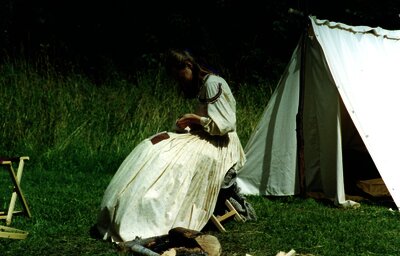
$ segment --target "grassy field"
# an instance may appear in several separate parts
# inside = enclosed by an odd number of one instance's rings
[[[194,102],[185,100],[178,96],[174,84],[165,79],[162,70],[155,70],[138,75],[135,80],[126,80],[117,76],[101,84],[94,84],[85,77],[75,74],[63,75],[51,70],[40,74],[33,67],[26,64],[7,64],[0,66],[1,139],[0,150],[2,156],[29,156],[21,184],[33,217],[15,216],[11,226],[29,232],[26,240],[0,239],[0,255],[126,255],[111,244],[92,237],[90,231],[95,222],[104,190],[122,161],[141,140],[157,132],[170,129],[177,116],[190,110]],[[336,208],[328,202],[294,197],[270,198],[252,196],[247,198],[256,210],[259,220],[242,223],[231,221],[225,222],[228,233],[220,233],[210,225],[204,230],[220,239],[224,256],[243,256],[247,253],[256,256],[276,255],[278,251],[288,251],[293,248],[300,255],[400,255],[400,216],[398,212],[390,211],[387,206],[374,202],[362,202],[361,208],[350,210]],[[238,134],[245,145],[265,106],[272,89],[269,83],[261,83],[255,86],[233,84],[232,88],[238,104]],[[1,184],[0,205],[5,209],[9,200],[11,185],[6,171],[0,173]]]

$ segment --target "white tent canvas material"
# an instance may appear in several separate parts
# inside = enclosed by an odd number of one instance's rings
[[[288,65],[266,107],[258,124],[245,147],[247,162],[239,171],[238,184],[243,194],[266,195],[297,195],[300,191],[297,132],[296,118],[299,108],[299,103],[303,102],[302,121],[303,127],[302,131],[304,144],[304,176],[306,191],[322,191],[327,197],[334,198],[337,204],[345,205],[350,203],[345,197],[343,162],[343,147],[354,142],[350,139],[353,132],[348,124],[355,128],[362,140],[361,142],[370,155],[396,205],[400,208],[400,31],[364,26],[351,26],[341,23],[326,21],[309,16],[310,26],[308,32],[297,46]],[[305,96],[300,100],[299,91]]]

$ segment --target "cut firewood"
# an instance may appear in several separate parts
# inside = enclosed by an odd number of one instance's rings
[[[201,232],[184,228],[180,227],[178,227],[171,229],[168,233],[171,247],[186,247],[190,248],[198,246],[197,242],[195,240],[196,237],[203,234]]]
[[[169,235],[171,244],[175,247],[179,246],[189,248],[196,248],[196,247],[200,248],[210,256],[217,256],[221,255],[222,248],[217,238],[213,236],[201,233],[201,232],[183,228],[177,227],[169,231]]]
[[[295,253],[295,249],[294,251],[293,249],[288,252],[288,253],[281,251],[277,254],[275,255],[278,256],[294,256],[296,252]]]
[[[137,248],[141,248],[139,246],[146,248],[155,252],[159,252],[164,251],[170,248],[169,243],[169,239],[168,235],[161,235],[163,236],[158,236],[142,239],[138,237],[133,240],[125,242],[122,242],[118,244],[121,249],[126,250],[132,250],[133,247]]]
[[[160,254],[156,253],[153,251],[139,244],[131,244],[129,247],[132,252],[144,256],[160,256]]]
[[[120,248],[145,256],[169,256],[190,255],[194,256],[196,255],[201,256],[205,255],[210,256],[220,256],[222,252],[221,245],[216,237],[202,233],[198,231],[178,227],[170,230],[168,235],[146,238],[147,239],[136,238],[133,240],[119,243]]]
[[[175,249],[173,248],[170,249],[164,252],[161,256],[176,256],[177,254]]]
[[[195,239],[201,249],[206,252],[209,256],[220,256],[222,252],[222,248],[221,245],[218,240],[215,236],[207,235],[201,235],[195,238]]]

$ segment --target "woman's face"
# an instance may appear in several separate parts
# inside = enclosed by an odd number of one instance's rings
[[[179,84],[183,86],[191,83],[193,79],[192,66],[193,65],[189,62],[185,63],[184,67],[180,69],[177,69],[176,72],[175,77]]]
[[[188,62],[187,62],[183,68],[174,70],[174,76],[177,81],[179,84],[186,97],[191,98],[196,95],[197,91],[196,93],[193,83],[193,67],[192,63]]]

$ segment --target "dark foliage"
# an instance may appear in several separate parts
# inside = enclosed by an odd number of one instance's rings
[[[172,1],[161,1],[157,0],[139,1],[118,0],[110,1],[79,1],[75,0],[45,1],[3,0],[0,10],[0,44],[3,54],[12,58],[22,57],[36,61],[46,55],[46,61],[61,69],[75,68],[101,80],[103,74],[116,71],[132,75],[136,71],[159,66],[160,56],[168,47],[180,47],[187,48],[209,60],[211,66],[223,72],[228,72],[237,81],[248,79],[276,78],[281,72],[303,30],[307,15],[315,15],[319,18],[356,25],[380,26],[389,29],[400,29],[400,2],[393,0],[375,1],[371,0],[333,1],[302,0],[236,1],[232,0]],[[288,12],[293,8],[298,12]]]

